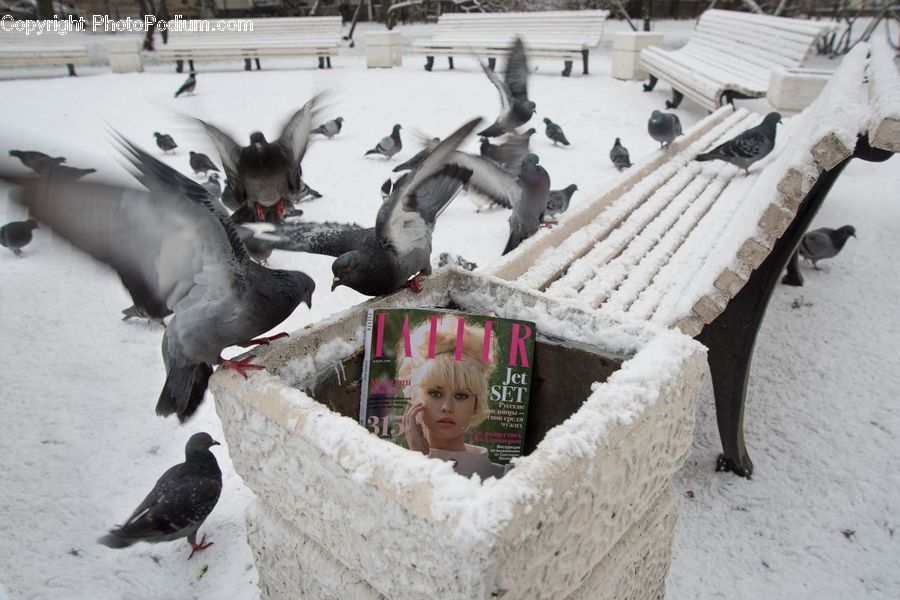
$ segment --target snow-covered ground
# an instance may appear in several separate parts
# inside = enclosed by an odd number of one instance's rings
[[[813,226],[855,225],[859,235],[818,273],[807,268],[804,288],[777,288],[756,346],[745,420],[748,446],[756,468],[752,481],[712,471],[719,448],[711,391],[705,390],[700,400],[694,450],[677,481],[681,499],[668,598],[787,599],[900,598],[898,511],[900,496],[900,377],[896,370],[899,326],[892,303],[900,291],[892,260],[900,251],[897,158],[881,164],[851,163],[833,190]],[[164,378],[158,326],[118,319],[130,301],[113,273],[79,255],[41,229],[22,260],[0,251],[0,481],[0,598],[250,599],[258,597],[253,559],[245,539],[243,512],[252,496],[232,470],[226,447],[214,448],[226,480],[220,501],[202,529],[216,544],[188,562],[185,542],[112,550],[95,543],[101,533],[126,518],[166,468],[182,460],[184,443],[193,432],[206,431],[223,440],[211,397],[185,426],[152,411]],[[392,167],[417,152],[413,131],[443,136],[476,114],[493,119],[498,105],[494,89],[472,60],[460,58],[453,73],[440,58],[432,74],[422,71],[423,58],[406,55],[401,69],[367,70],[360,46],[333,61],[333,70],[316,70],[313,59],[266,62],[264,71],[243,72],[241,63],[200,65],[196,95],[172,99],[183,78],[168,65],[151,66],[142,74],[114,75],[99,67],[81,67],[78,78],[64,77],[64,68],[0,72],[2,162],[8,149],[38,149],[128,181],[111,141],[112,127],[180,170],[188,173],[188,149],[215,154],[209,142],[178,115],[199,115],[243,139],[255,128],[273,136],[285,118],[318,91],[331,90],[333,104],[327,116],[344,116],[344,131],[333,140],[314,143],[304,162],[305,179],[325,196],[303,206],[306,218],[372,223],[380,201],[379,188]],[[607,156],[615,137],[620,137],[635,159],[657,150],[646,130],[647,117],[669,96],[665,85],[646,95],[637,83],[610,78],[610,32],[624,27],[612,22],[600,51],[591,55],[591,76],[560,77],[557,61],[536,61],[529,91],[542,116],[562,124],[573,146],[552,147],[540,122],[533,144],[557,189],[576,182],[575,205],[601,193],[617,175]],[[474,205],[460,196],[438,220],[434,256],[450,250],[484,266],[500,254],[507,237],[507,212],[475,213]],[[365,299],[346,287],[329,293],[331,257],[276,252],[272,266],[305,270],[318,282],[312,311],[303,306],[279,329],[293,330]],[[398,122],[403,126],[404,151],[392,161],[361,156]],[[165,156],[154,147],[153,131],[170,132],[179,144],[178,153]],[[668,45],[684,41],[691,23],[661,23]],[[686,128],[703,118],[705,111],[687,101],[678,112]],[[0,191],[0,224],[25,217]],[[400,28],[407,35],[428,34],[427,26]],[[764,100],[742,103],[761,112],[769,110]]]

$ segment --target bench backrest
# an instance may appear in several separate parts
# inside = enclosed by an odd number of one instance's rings
[[[590,47],[596,46],[601,40],[608,11],[602,10],[586,10],[584,11],[549,11],[514,13],[447,13],[440,16],[432,39],[492,40],[497,39],[505,40],[519,35],[523,37],[527,43],[534,40],[547,40],[559,43],[573,42]]]
[[[20,49],[25,50],[36,47],[43,48],[85,48],[86,36],[85,32],[68,32],[63,35],[52,32],[47,32],[40,35],[26,35],[24,31],[5,31],[0,27],[0,47],[11,50]]]
[[[232,19],[186,20],[180,22],[187,29],[170,31],[170,39],[174,42],[179,43],[185,41],[209,41],[224,42],[229,40],[242,41],[249,39],[263,41],[267,39],[292,37],[300,41],[326,40],[340,42],[342,22],[340,16],[327,16],[323,17],[280,17],[252,19],[252,31]]]

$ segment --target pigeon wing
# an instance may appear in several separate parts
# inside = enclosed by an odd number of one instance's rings
[[[493,85],[497,88],[501,104],[500,115],[506,114],[511,108],[511,92],[507,86],[497,73],[479,60],[479,62],[484,72]]]
[[[510,94],[517,99],[524,100],[528,98],[527,88],[528,70],[527,58],[523,42],[521,38],[516,39],[507,60],[505,75],[505,85]]]
[[[290,182],[292,191],[300,188],[300,164],[308,147],[312,130],[312,122],[319,117],[322,95],[317,95],[312,98],[290,117],[283,127],[280,135],[276,143],[283,150],[291,165],[290,173],[297,173],[296,178]]]
[[[235,199],[242,205],[246,199],[246,188],[238,168],[241,150],[241,146],[230,136],[217,127],[200,119],[195,119],[204,129],[218,151],[227,178],[231,186]]]
[[[800,248],[800,255],[811,260],[819,260],[825,258],[829,258],[835,255],[835,245],[826,231],[819,229],[807,233],[802,237]]]
[[[363,229],[360,225],[329,222],[318,223],[304,222],[291,222],[282,225],[270,232],[254,233],[254,237],[270,244],[272,248],[290,251],[314,253],[337,257],[366,243],[366,239],[374,235],[374,229]]]
[[[486,159],[463,152],[455,152],[450,159],[452,163],[470,170],[471,174],[467,182],[468,187],[489,198],[498,204],[506,208],[512,208],[521,200],[522,191],[515,177],[511,176],[507,170]]]

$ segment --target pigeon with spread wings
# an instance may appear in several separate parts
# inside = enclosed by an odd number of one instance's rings
[[[534,113],[536,108],[535,103],[529,99],[527,90],[528,68],[524,45],[521,38],[516,38],[507,58],[506,69],[503,80],[491,69],[482,63],[482,68],[489,79],[498,90],[501,104],[500,113],[492,125],[476,134],[483,137],[496,137],[513,130],[529,121]]]

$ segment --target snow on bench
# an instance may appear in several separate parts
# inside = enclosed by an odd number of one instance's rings
[[[341,41],[341,18],[337,16],[320,17],[296,17],[252,19],[252,28],[245,30],[235,27],[236,23],[230,20],[182,21],[188,31],[170,31],[168,44],[158,45],[153,54],[159,59],[176,60],[176,70],[181,73],[184,61],[188,61],[190,70],[194,70],[194,60],[223,60],[244,59],[246,71],[251,69],[251,61],[255,60],[258,70],[261,58],[315,56],[319,58],[319,68],[331,67],[331,57],[337,56]],[[210,23],[207,29],[205,23]]]
[[[486,269],[489,274],[596,310],[611,317],[647,321],[678,329],[708,346],[724,453],[718,467],[749,476],[753,468],[744,446],[742,428],[743,402],[753,343],[769,297],[785,265],[832,184],[851,157],[883,161],[900,147],[900,80],[889,53],[868,58],[869,47],[862,45],[847,56],[817,100],[805,112],[788,120],[778,131],[775,150],[744,175],[741,169],[721,161],[700,163],[694,157],[758,123],[762,117],[742,109],[719,108],[675,141],[670,151],[659,150],[636,166],[605,194],[562,217],[555,229],[541,232]]]
[[[768,89],[770,73],[773,69],[797,68],[815,51],[817,39],[835,27],[832,23],[752,14],[715,9],[703,13],[693,34],[685,46],[672,52],[655,46],[641,50],[640,62],[650,75],[649,83],[644,86],[644,91],[651,91],[660,79],[672,85],[673,100],[666,102],[666,108],[676,108],[685,96],[711,110],[737,98],[765,97]]]
[[[89,60],[84,33],[69,31],[62,35],[51,31],[38,35],[31,33],[27,35],[25,31],[9,30],[11,28],[0,28],[0,67],[21,67],[66,65],[70,76],[76,76],[75,65],[87,64]]]
[[[529,56],[545,58],[560,58],[564,60],[563,76],[570,76],[573,60],[582,58],[583,73],[588,74],[589,51],[597,46],[601,39],[608,10],[585,10],[581,11],[548,11],[513,13],[450,13],[440,15],[433,38],[414,40],[412,48],[414,54],[427,55],[425,69],[431,71],[435,55],[448,56],[450,68],[454,68],[452,56],[471,54],[488,57],[490,67],[494,68],[497,58],[506,56],[514,38],[518,36],[522,37]]]

